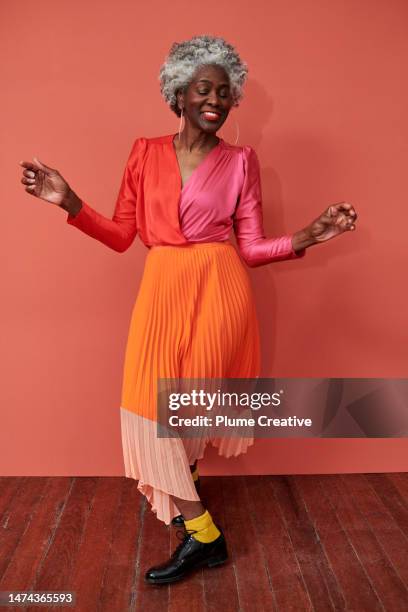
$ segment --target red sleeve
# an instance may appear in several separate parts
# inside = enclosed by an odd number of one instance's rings
[[[147,144],[146,138],[138,138],[134,143],[125,168],[114,211],[112,218],[106,217],[82,200],[82,207],[77,215],[73,216],[68,214],[67,223],[76,227],[88,235],[118,252],[123,252],[129,248],[137,235],[136,214],[138,180],[141,163]]]
[[[305,255],[305,249],[294,251],[292,244],[292,234],[276,238],[266,238],[264,233],[263,224],[262,198],[259,160],[254,149],[249,146],[243,146],[243,152],[244,181],[233,219],[235,233],[239,250],[248,267],[257,267],[271,262],[280,260],[297,259]]]

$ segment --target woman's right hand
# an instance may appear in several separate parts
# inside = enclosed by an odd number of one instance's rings
[[[71,190],[68,184],[58,171],[47,166],[34,157],[34,162],[20,161],[20,165],[24,168],[21,182],[26,185],[25,190],[28,193],[51,203],[60,206],[66,200]]]

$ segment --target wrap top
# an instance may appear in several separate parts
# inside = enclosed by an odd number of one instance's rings
[[[148,248],[157,245],[170,245],[181,246],[197,242],[227,241],[233,227],[239,252],[246,264],[252,268],[277,260],[296,259],[305,255],[305,249],[294,251],[292,244],[292,234],[270,239],[265,237],[263,227],[262,198],[259,160],[255,151],[251,146],[237,146],[226,143],[222,138],[193,172],[183,187],[174,142],[175,134],[151,138],[139,137],[134,141],[124,172],[112,218],[105,217],[82,199],[82,209],[74,216],[68,213],[67,222],[116,251],[122,252],[129,248],[137,234]]]

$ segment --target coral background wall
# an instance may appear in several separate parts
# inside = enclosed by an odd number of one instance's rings
[[[309,249],[302,260],[276,263],[249,271],[257,301],[263,340],[263,376],[296,377],[406,377],[408,344],[406,271],[408,263],[407,134],[408,83],[405,77],[408,58],[408,6],[405,2],[256,0],[252,2],[220,0],[160,2],[41,0],[37,3],[3,0],[0,9],[1,99],[2,307],[2,405],[0,474],[5,475],[123,475],[119,411],[123,359],[130,317],[148,251],[138,237],[127,252],[118,254],[66,224],[66,212],[24,192],[18,160],[35,157],[60,171],[77,194],[106,216],[112,214],[124,166],[135,137],[176,133],[179,119],[167,108],[159,92],[158,71],[172,43],[203,33],[222,36],[235,45],[250,69],[245,98],[220,131],[222,138],[233,143],[239,122],[239,143],[254,146],[261,161],[265,232],[268,238],[301,229],[331,204],[344,200],[354,204],[359,216],[358,230]],[[221,460],[210,447],[200,470],[208,474],[314,473],[368,471],[402,471],[408,468],[408,440],[402,439],[295,439],[261,440],[238,460]]]

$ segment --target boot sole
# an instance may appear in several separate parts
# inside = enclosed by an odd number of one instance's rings
[[[180,580],[190,573],[194,572],[195,569],[199,569],[203,567],[207,567],[212,568],[224,564],[228,560],[228,556],[224,557],[219,556],[209,559],[205,560],[194,566],[191,570],[187,571],[180,575],[176,577],[171,578],[155,579],[151,579],[145,578],[145,581],[151,584],[166,584],[176,582]]]

